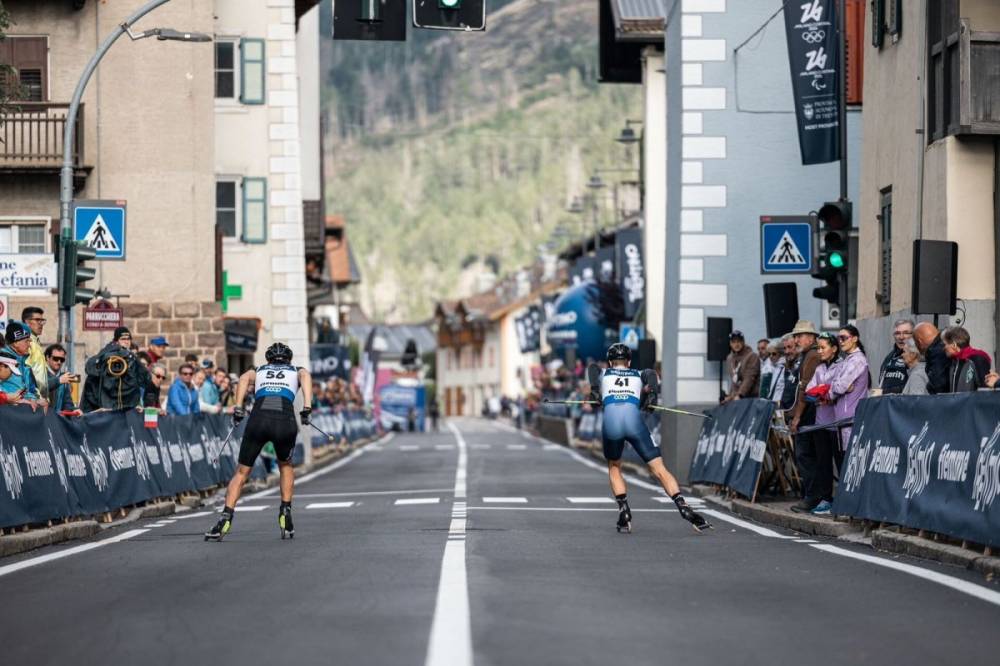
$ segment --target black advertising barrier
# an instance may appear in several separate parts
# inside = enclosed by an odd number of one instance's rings
[[[785,4],[784,13],[793,92],[802,161],[804,165],[820,164],[839,160],[839,46],[836,11],[837,0],[814,0],[810,2],[790,2]]]
[[[145,429],[142,415],[136,412],[102,412],[69,419],[52,414],[34,413],[27,407],[8,407],[0,410],[0,527],[37,523],[70,516],[92,515],[155,498],[170,496],[186,491],[205,489],[228,481],[235,469],[242,425],[235,431],[230,446],[219,456],[223,443],[232,425],[228,416],[203,414],[179,417],[161,417],[156,429]],[[261,476],[264,470],[258,460],[253,476]]]
[[[841,482],[834,500],[833,513],[923,529],[991,546],[1000,546],[1000,428],[1000,392],[978,392],[933,396],[887,396],[862,400],[858,407]]]
[[[746,497],[753,499],[764,458],[774,405],[771,401],[757,398],[737,400],[720,406],[708,412],[715,418],[704,420],[690,470],[689,479],[693,482],[702,482],[725,486]]]

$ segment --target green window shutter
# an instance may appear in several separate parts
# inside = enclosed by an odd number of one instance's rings
[[[266,243],[267,239],[267,182],[265,178],[243,178],[242,241],[246,243]]]
[[[241,80],[240,99],[243,104],[264,104],[266,91],[265,80],[266,75],[265,60],[265,43],[264,39],[247,38],[240,40],[241,74]]]

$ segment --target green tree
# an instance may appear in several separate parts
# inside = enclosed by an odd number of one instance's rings
[[[0,125],[2,125],[4,116],[14,110],[11,106],[10,102],[18,97],[17,73],[9,64],[0,62]],[[6,38],[6,33],[12,23],[9,13],[0,0],[0,42]]]

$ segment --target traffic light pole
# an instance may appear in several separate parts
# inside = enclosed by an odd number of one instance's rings
[[[58,280],[59,302],[62,303],[63,294],[68,285],[64,284],[64,265],[66,243],[73,240],[73,233],[70,212],[73,196],[73,149],[79,107],[88,82],[101,60],[114,43],[139,19],[170,0],[150,0],[117,26],[102,42],[85,67],[78,81],[67,113],[64,133],[63,162],[61,170],[60,203],[60,232],[59,255],[60,267]],[[57,341],[67,344],[67,366],[70,371],[75,370],[74,323],[74,308],[60,307],[58,324]]]
[[[838,4],[837,18],[840,38],[839,59],[839,107],[838,114],[840,166],[840,201],[845,202],[849,201],[847,159],[848,153],[847,130],[847,83],[846,60],[847,41],[846,34],[846,0],[837,0]],[[848,314],[849,296],[846,276],[840,282],[839,306],[840,314],[839,326],[844,327],[848,322]],[[853,226],[853,214],[847,232],[850,234],[850,226]],[[858,261],[856,256],[849,261]]]

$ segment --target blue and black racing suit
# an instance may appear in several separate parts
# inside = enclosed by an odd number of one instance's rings
[[[629,443],[640,457],[647,463],[661,456],[642,417],[641,409],[644,383],[641,371],[625,368],[607,368],[600,376],[600,396],[603,407],[603,423],[602,428],[603,452],[606,459],[613,462],[622,458],[625,442]]]

